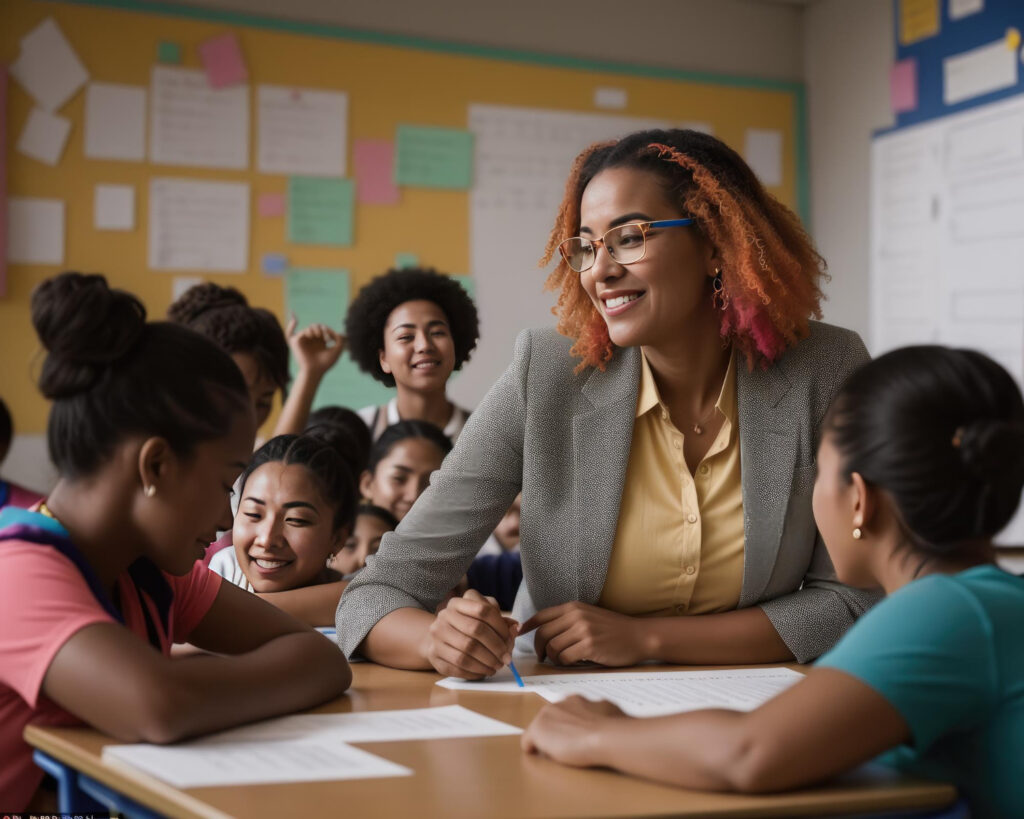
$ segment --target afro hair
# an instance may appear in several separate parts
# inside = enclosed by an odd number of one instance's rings
[[[379,353],[384,343],[384,329],[388,318],[394,309],[407,302],[422,300],[433,302],[443,311],[448,320],[454,344],[456,371],[468,361],[479,337],[478,315],[473,300],[456,280],[432,269],[416,268],[391,269],[362,288],[351,304],[346,317],[346,334],[350,355],[360,368],[387,386],[395,386],[394,377],[380,368]]]

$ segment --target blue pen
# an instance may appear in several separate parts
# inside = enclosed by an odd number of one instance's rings
[[[525,685],[514,664],[511,660],[509,663],[509,667],[518,686],[524,689]]]

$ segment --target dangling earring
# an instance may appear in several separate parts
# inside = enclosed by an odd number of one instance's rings
[[[150,498],[154,497],[156,493],[156,489],[155,485],[148,485],[145,490],[144,493],[146,497]]]
[[[863,535],[862,529],[859,526],[853,529],[852,535],[854,539],[861,539]]]
[[[715,267],[715,275],[712,280],[713,295],[712,300],[715,307],[721,309],[725,309],[725,301],[723,292],[724,288],[721,268]]]

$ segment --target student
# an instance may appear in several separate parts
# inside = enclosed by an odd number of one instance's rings
[[[451,440],[434,425],[421,421],[402,421],[385,429],[373,446],[367,468],[360,478],[360,489],[363,499],[390,512],[400,522],[427,487],[432,472],[436,471],[452,448]]]
[[[362,289],[347,311],[346,332],[351,355],[361,369],[388,386],[396,387],[396,397],[383,406],[363,408],[359,413],[377,439],[385,428],[402,420],[424,420],[438,427],[454,442],[458,437],[469,414],[449,400],[446,394],[446,384],[453,370],[459,370],[469,359],[479,337],[477,310],[473,301],[456,280],[430,269],[406,268],[389,272],[374,279]]]
[[[490,536],[478,553],[478,557],[497,555],[507,552],[518,551],[520,539],[521,503],[521,492],[515,499]]]
[[[655,719],[631,720],[611,705],[576,699],[543,709],[524,735],[523,747],[571,765],[607,767],[688,788],[758,792],[793,788],[828,778],[889,750],[882,760],[914,774],[955,783],[977,817],[1024,817],[1021,761],[1024,757],[1024,645],[1019,636],[1024,618],[1024,580],[996,567],[991,539],[1012,518],[1024,487],[1024,406],[1018,386],[1003,368],[978,352],[914,346],[889,353],[854,373],[837,396],[825,423],[813,500],[815,516],[840,579],[861,588],[881,587],[890,596],[861,618],[804,679],[754,712],[702,711]]]
[[[0,478],[0,508],[9,505],[21,508],[29,508],[42,499],[41,495],[14,483]],[[13,439],[13,423],[8,409],[5,403],[0,398],[0,466],[6,458]]]
[[[397,528],[399,520],[387,510],[369,503],[361,503],[358,508],[353,532],[335,558],[333,567],[347,578],[353,575],[365,566],[367,559],[378,551],[383,535]]]
[[[265,309],[250,307],[244,295],[236,289],[208,283],[193,286],[171,305],[167,315],[171,321],[185,325],[208,337],[229,353],[245,377],[256,412],[257,427],[261,427],[271,412],[274,395],[279,391],[288,393],[273,434],[298,434],[305,425],[317,388],[324,375],[337,361],[344,348],[344,338],[323,325],[315,324],[296,334],[296,320],[293,316],[285,334],[273,313]],[[298,370],[294,383],[288,388],[289,347],[297,362]]]
[[[85,722],[121,741],[165,743],[309,707],[339,696],[350,684],[351,672],[335,647],[299,622],[217,577],[196,562],[218,527],[230,525],[229,488],[249,458],[256,423],[244,378],[228,356],[200,334],[171,323],[146,323],[144,306],[133,295],[109,288],[103,276],[66,273],[42,283],[32,296],[32,322],[47,352],[39,382],[43,396],[53,401],[47,432],[50,455],[61,477],[39,511],[0,509],[0,775],[0,802],[6,810],[25,811],[43,777],[21,735],[27,724],[70,725]],[[186,641],[217,656],[169,658],[172,643]]]

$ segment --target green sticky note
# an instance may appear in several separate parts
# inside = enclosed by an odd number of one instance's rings
[[[405,269],[419,266],[419,258],[416,254],[401,252],[395,254],[395,260],[394,264],[397,269]]]
[[[289,181],[287,222],[289,241],[298,244],[315,244],[339,246],[350,246],[353,241],[354,185],[351,179],[329,179],[305,177],[291,177]]]
[[[398,185],[417,187],[456,189],[468,189],[472,186],[473,136],[470,131],[435,127],[398,125],[395,152],[395,180]]]
[[[467,292],[471,299],[475,299],[475,282],[472,276],[468,275],[452,275],[451,278],[456,279],[466,292]]]
[[[179,44],[171,41],[159,41],[157,56],[158,62],[165,64],[172,64],[176,65],[182,62],[181,48]]]
[[[286,276],[286,315],[296,314],[299,330],[313,323],[322,323],[339,332],[343,332],[344,318],[348,308],[350,293],[350,277],[348,271],[332,269],[293,269]],[[314,409],[324,406],[337,405],[358,409],[365,406],[382,404],[393,398],[393,390],[361,371],[347,353],[322,379],[313,404]],[[297,371],[295,360],[291,359],[291,371],[293,378]]]

